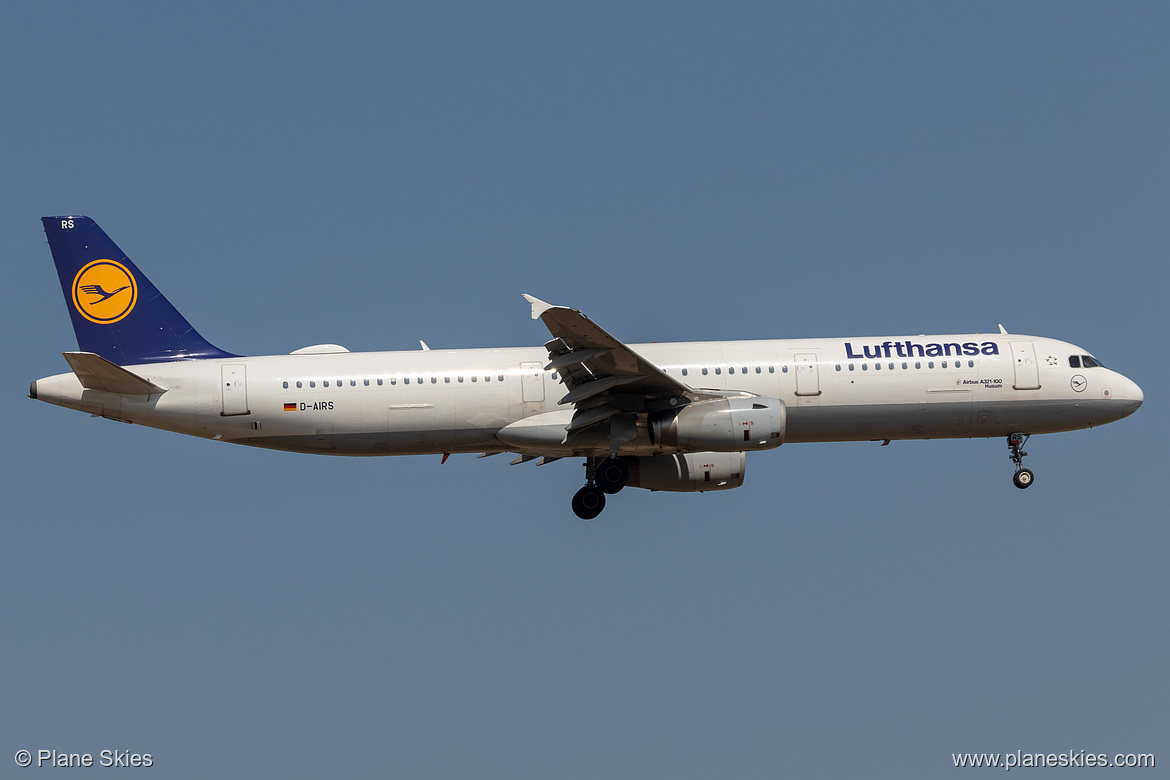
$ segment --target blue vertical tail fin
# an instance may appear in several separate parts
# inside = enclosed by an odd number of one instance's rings
[[[192,359],[236,357],[215,347],[204,339],[92,219],[82,216],[42,217],[43,223],[80,349],[97,354],[118,365]]]

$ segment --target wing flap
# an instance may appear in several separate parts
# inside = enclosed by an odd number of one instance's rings
[[[579,365],[603,356],[612,351],[607,349],[593,349],[588,348],[584,349],[569,350],[561,354],[545,366],[545,370],[556,370],[573,366]]]
[[[608,404],[604,404],[587,410],[579,410],[574,416],[567,430],[571,434],[576,431],[583,429],[600,422],[609,419],[622,411],[618,408]]]
[[[607,392],[618,386],[630,384],[640,380],[641,376],[614,376],[610,375],[580,384],[559,400],[558,405],[573,404],[578,404]]]

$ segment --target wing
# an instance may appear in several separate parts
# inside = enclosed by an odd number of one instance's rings
[[[589,430],[595,426],[608,425],[611,451],[635,436],[636,414],[677,407],[706,395],[673,378],[615,338],[576,309],[551,305],[525,293],[524,297],[532,306],[532,318],[543,320],[553,337],[545,346],[551,359],[545,369],[557,371],[569,392],[558,403],[575,407],[572,420],[567,429],[565,444],[597,442],[599,430]]]

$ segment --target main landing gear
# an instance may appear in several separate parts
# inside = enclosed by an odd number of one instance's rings
[[[622,459],[612,456],[604,459],[590,458],[586,460],[587,482],[573,497],[572,506],[574,513],[583,520],[591,520],[598,516],[605,507],[605,494],[616,494],[627,484],[629,477],[629,467]]]
[[[1008,435],[1008,443],[1011,459],[1017,468],[1013,478],[1013,482],[1017,488],[1024,489],[1030,486],[1034,480],[1034,473],[1029,469],[1023,467],[1022,460],[1027,454],[1022,448],[1029,437],[1029,434],[1017,432]]]

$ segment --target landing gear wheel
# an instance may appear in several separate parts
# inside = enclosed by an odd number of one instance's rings
[[[629,476],[629,467],[624,461],[618,458],[610,457],[600,463],[595,471],[594,478],[597,487],[606,494],[616,494],[627,484]]]
[[[1024,489],[1030,486],[1035,479],[1032,471],[1022,466],[1023,458],[1028,454],[1022,449],[1030,435],[1022,432],[1014,432],[1008,436],[1008,442],[1010,457],[1016,467],[1016,471],[1013,477],[1013,482],[1017,488]]]
[[[604,508],[606,502],[605,495],[600,488],[594,485],[584,485],[574,496],[572,500],[572,507],[575,514],[583,520],[591,520],[598,516]]]

